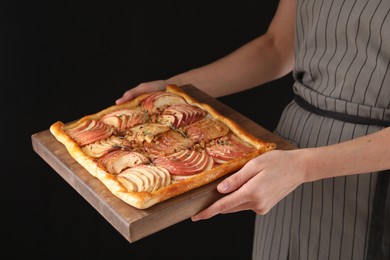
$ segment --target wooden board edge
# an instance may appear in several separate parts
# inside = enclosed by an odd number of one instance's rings
[[[41,131],[43,132],[36,133],[31,136],[33,150],[60,176],[90,204],[96,210],[123,236],[128,240],[131,241],[130,230],[130,226],[128,222],[124,219],[121,216],[118,212],[114,211],[110,205],[106,202],[98,199],[96,194],[92,192],[88,184],[84,182],[80,177],[72,173],[73,179],[68,178],[64,172],[69,170],[62,161],[57,158],[53,152],[52,152],[43,145],[41,138],[45,131]],[[52,156],[50,157],[58,163],[53,163],[53,161],[48,160],[48,156]],[[88,191],[88,193],[81,192],[81,186],[84,187],[84,191]],[[113,214],[118,217],[116,219],[112,218]]]

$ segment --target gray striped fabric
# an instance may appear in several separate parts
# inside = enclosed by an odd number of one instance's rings
[[[293,74],[295,81],[293,91],[315,106],[325,110],[378,119],[390,120],[390,0],[297,0],[296,43],[296,60]],[[369,173],[344,177],[332,178],[302,185],[278,204],[266,216],[257,216],[253,249],[253,259],[332,259],[366,259],[369,232],[378,173]],[[292,101],[285,109],[275,132],[299,147],[317,147],[337,143],[381,130],[379,126],[352,124],[324,117],[308,112]]]

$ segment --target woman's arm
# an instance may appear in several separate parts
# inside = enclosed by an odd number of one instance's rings
[[[303,149],[303,153],[307,162],[306,164],[308,168],[304,177],[304,181],[313,181],[330,177],[342,176],[390,169],[390,128],[385,128],[385,129],[366,136],[361,137],[337,144],[323,147]]]
[[[337,144],[321,147],[300,149],[289,151],[275,150],[264,154],[252,160],[239,171],[221,182],[217,187],[218,191],[227,195],[193,217],[193,221],[210,218],[215,215],[245,210],[251,210],[259,214],[265,214],[277,203],[302,183],[329,178],[384,170],[390,168],[390,128],[386,128],[375,133]]]
[[[279,78],[292,71],[294,60],[294,37],[295,15],[295,0],[281,0],[278,7],[275,15],[265,34],[255,39],[228,55],[212,63],[177,75],[165,80],[143,83],[132,89],[126,91],[122,97],[116,101],[117,104],[122,103],[146,92],[161,90],[168,84],[174,84],[178,85],[191,84],[212,96],[217,97],[245,90]]]
[[[178,75],[168,79],[168,81],[183,84],[191,83],[200,89],[214,97],[217,97],[245,90],[257,86],[284,76],[292,70],[294,61],[294,38],[295,16],[295,1],[287,0],[281,0],[278,7],[275,15],[266,33],[243,46],[225,57],[210,64]]]

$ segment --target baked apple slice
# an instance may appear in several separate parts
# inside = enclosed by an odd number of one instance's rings
[[[164,110],[158,118],[158,121],[164,124],[166,124],[177,128],[189,125],[201,119],[206,116],[207,112],[199,107],[188,104],[179,104],[175,105],[172,105]]]
[[[144,155],[138,152],[131,151],[125,150],[115,150],[113,151],[106,154],[106,155],[99,159],[99,161],[106,169],[106,170],[112,174],[118,174],[124,170],[125,169],[133,167],[137,165],[150,163],[149,159]]]
[[[114,135],[111,136],[105,139],[99,140],[93,143],[85,145],[82,149],[85,153],[85,154],[94,158],[98,158],[113,150],[124,149],[131,147],[131,145],[129,141],[123,137]]]
[[[212,157],[216,163],[221,164],[226,163],[234,159],[242,156],[256,151],[256,149],[248,144],[245,143],[236,136],[232,134],[227,135],[229,136],[224,136],[220,138],[213,140],[208,144],[206,148],[206,152]]]
[[[71,125],[63,130],[67,134],[78,143],[79,146],[83,146],[109,137],[114,133],[114,128],[97,120],[85,120],[79,124]]]
[[[171,177],[168,171],[162,167],[150,165],[138,165],[131,168],[126,169],[116,176],[118,180],[128,191],[143,192],[141,191],[151,192],[171,184]]]
[[[148,117],[148,113],[139,109],[124,109],[113,112],[112,112],[104,116],[99,120],[104,123],[112,126],[118,131],[123,133],[124,132],[128,129],[138,124],[141,124],[147,121]]]
[[[193,146],[194,142],[190,139],[185,136],[181,132],[174,130],[169,130],[156,137],[151,143],[145,142],[144,144],[144,148],[148,154],[157,155],[163,156],[172,154],[180,150],[188,149]]]
[[[201,141],[205,143],[213,139],[215,139],[226,135],[229,133],[229,129],[227,125],[223,123],[208,116],[188,126],[185,131],[188,137],[189,138],[195,142],[201,142]]]
[[[162,157],[158,157],[154,160],[154,164],[161,167],[165,168],[169,171],[172,176],[179,176],[194,175],[210,169],[214,166],[214,162],[211,156],[210,156],[203,150],[192,150],[186,149],[170,155]]]
[[[131,141],[141,142],[145,141],[150,142],[152,141],[154,137],[162,133],[170,130],[171,128],[165,125],[157,123],[147,123],[139,125],[138,125],[130,129],[129,130],[127,135],[126,136],[127,139]]]
[[[155,92],[149,96],[141,102],[141,107],[150,114],[152,114],[157,113],[161,111],[166,107],[177,104],[185,104],[187,103],[184,98],[178,95],[168,92]]]

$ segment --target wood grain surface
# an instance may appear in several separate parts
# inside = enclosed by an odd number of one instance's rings
[[[44,160],[70,185],[86,200],[122,235],[131,243],[168,227],[186,219],[192,216],[215,201],[222,196],[216,190],[216,186],[220,179],[209,184],[163,202],[143,210],[137,209],[125,203],[114,195],[97,179],[91,175],[69,155],[65,147],[53,137],[49,130],[40,132],[36,133],[31,136],[34,151]],[[277,149],[295,149],[295,147],[288,143],[282,138],[276,135],[220,102],[191,85],[187,85],[182,87],[182,89],[200,102],[206,103],[212,106],[223,115],[233,120],[250,133],[266,141],[277,143]]]

